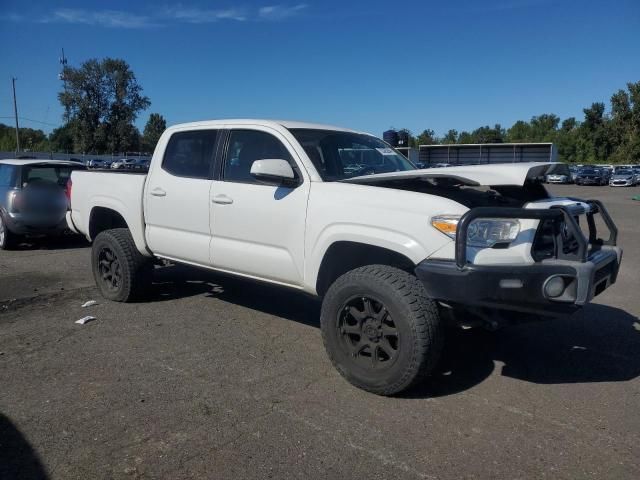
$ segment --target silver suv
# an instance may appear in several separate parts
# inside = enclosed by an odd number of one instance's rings
[[[84,166],[75,162],[48,160],[0,160],[0,249],[9,249],[18,244],[21,238],[26,235],[60,234],[67,229],[65,215],[69,205],[68,200],[71,172],[78,169],[85,170]]]

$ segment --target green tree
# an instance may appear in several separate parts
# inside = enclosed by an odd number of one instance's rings
[[[47,136],[42,130],[22,127],[19,130],[21,150],[28,151],[47,151],[49,147]],[[16,145],[15,128],[11,126],[0,124],[0,151],[15,151],[17,147]]]
[[[152,113],[147,121],[142,134],[142,149],[146,152],[153,152],[162,134],[167,128],[167,122],[161,114],[157,113]]]
[[[531,141],[531,126],[527,121],[517,120],[507,131],[506,137],[508,142],[517,143],[522,143]]]
[[[422,133],[417,136],[416,141],[418,145],[429,145],[438,143],[437,138],[434,131],[430,129],[425,129]]]
[[[471,133],[472,143],[504,143],[505,132],[503,128],[497,123],[493,128],[486,126],[481,127],[475,130]]]
[[[65,110],[65,121],[70,125],[75,149],[81,152],[119,152],[139,148],[139,133],[133,124],[139,113],[149,107],[150,100],[142,94],[142,89],[129,65],[123,60],[107,58],[101,61],[91,59],[83,63],[79,68],[67,67],[63,71],[66,87],[58,96],[61,103]]]
[[[447,131],[447,132],[441,140],[441,143],[446,144],[454,144],[458,142],[458,135],[459,137],[458,131],[454,129],[451,129]]]
[[[72,127],[67,123],[53,130],[49,136],[50,148],[52,152],[73,152],[73,142]]]
[[[532,117],[530,124],[530,130],[529,141],[538,142],[554,142],[560,120],[559,117],[554,114],[543,114],[541,115]]]

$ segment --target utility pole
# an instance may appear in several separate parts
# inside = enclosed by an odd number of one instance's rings
[[[13,96],[14,108],[16,136],[16,152],[20,152],[19,126],[17,106],[15,86],[15,82],[16,78],[12,77]]]
[[[67,79],[65,74],[65,70],[68,62],[64,52],[64,48],[62,48],[61,56],[59,62],[61,66],[61,70],[58,76],[59,79],[63,81],[63,88],[65,93],[67,93]],[[65,107],[66,120],[68,120],[69,114],[69,108]]]

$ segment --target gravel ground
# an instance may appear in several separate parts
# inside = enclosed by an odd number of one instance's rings
[[[88,246],[73,237],[50,245],[40,241],[14,252],[0,252],[0,479],[203,478],[416,478],[439,479],[482,478],[640,478],[640,300],[638,292],[640,260],[640,203],[630,200],[640,189],[629,188],[551,186],[558,193],[605,200],[620,229],[620,242],[626,251],[618,283],[577,314],[567,318],[518,326],[491,333],[476,329],[451,333],[441,368],[428,382],[400,398],[382,398],[357,390],[341,379],[325,356],[318,327],[319,303],[296,293],[185,267],[167,267],[156,272],[153,300],[136,304],[117,304],[100,300],[91,278]],[[81,327],[73,322],[89,313],[98,319]],[[101,303],[88,309],[79,306],[91,298]]]

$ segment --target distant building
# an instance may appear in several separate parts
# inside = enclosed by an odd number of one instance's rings
[[[429,166],[437,164],[462,165],[499,163],[540,162],[557,161],[557,151],[553,143],[499,143],[495,144],[461,144],[439,145],[419,145],[418,160],[423,166]]]

